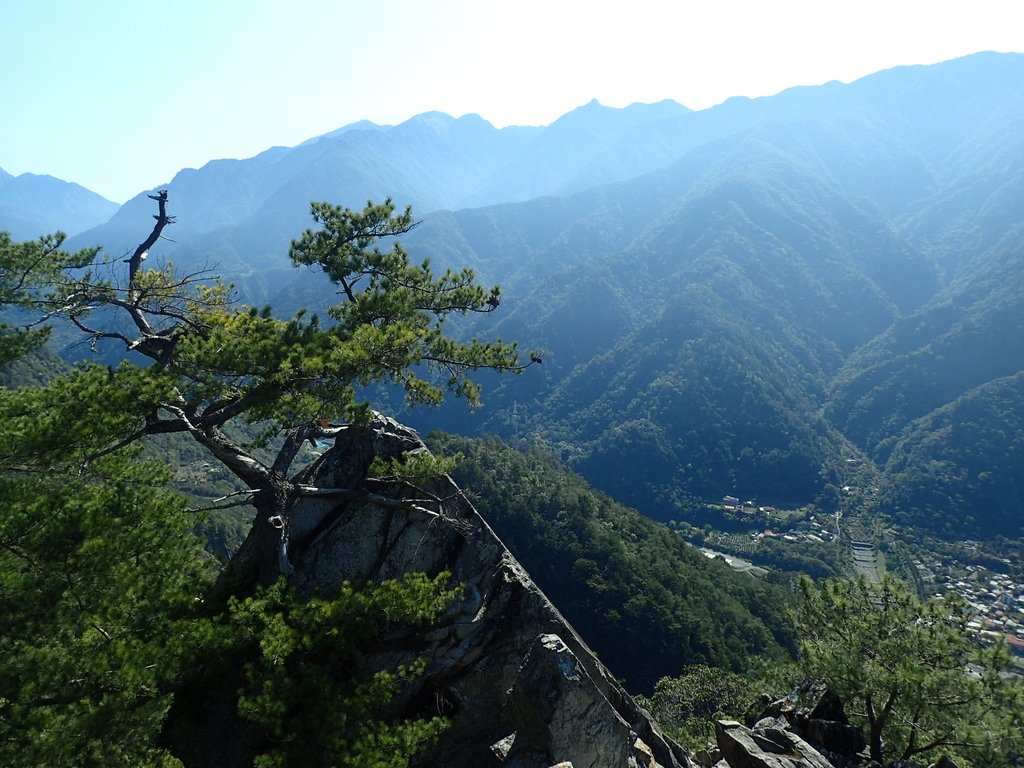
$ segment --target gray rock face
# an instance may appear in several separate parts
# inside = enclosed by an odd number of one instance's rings
[[[716,723],[716,738],[717,744],[729,768],[833,768],[832,764],[798,736],[792,732],[775,727],[764,727],[751,730],[734,721],[723,720]]]
[[[464,597],[417,646],[402,651],[382,650],[367,657],[368,668],[392,668],[420,657],[428,659],[426,672],[397,705],[411,712],[429,701],[452,722],[437,743],[414,761],[418,766],[540,768],[568,762],[575,768],[677,768],[690,765],[682,749],[666,738],[610,675],[448,477],[439,478],[420,488],[404,483],[365,483],[365,472],[374,456],[395,457],[407,451],[426,450],[415,433],[390,419],[378,418],[371,428],[349,428],[307,473],[302,482],[323,489],[369,488],[367,493],[302,498],[289,515],[289,558],[294,569],[290,577],[300,590],[329,590],[344,581],[385,580],[418,570],[432,575],[447,569],[465,588]]]
[[[859,755],[866,745],[862,732],[848,722],[842,703],[833,693],[819,686],[813,686],[803,692],[812,696],[814,703],[810,708],[797,707],[793,701],[784,699],[770,703],[755,726],[755,731],[769,726],[791,731],[809,744],[833,765],[858,765],[865,764]]]

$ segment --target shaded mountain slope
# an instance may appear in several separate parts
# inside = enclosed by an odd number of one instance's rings
[[[835,424],[885,467],[888,478],[886,508],[900,520],[953,537],[1002,535],[1019,536],[1023,530],[1019,514],[1024,498],[1020,480],[1022,426],[1018,415],[1024,412],[1024,395],[1020,383],[1024,371],[1024,228],[1007,234],[1005,242],[971,265],[965,274],[927,306],[895,323],[888,331],[854,354],[836,379],[826,412]]]
[[[903,318],[852,357],[836,380],[828,407],[828,416],[856,442],[884,459],[891,446],[887,441],[912,422],[986,382],[1024,371],[1024,268],[1020,259],[1024,239],[1012,240],[997,250],[920,311]]]
[[[509,267],[509,311],[494,330],[546,349],[544,370],[532,378],[503,381],[490,393],[485,426],[509,435],[529,436],[560,448],[595,485],[654,517],[671,518],[693,498],[737,494],[773,502],[806,503],[820,492],[832,457],[844,452],[845,439],[818,414],[828,380],[853,350],[871,339],[940,285],[936,266],[900,238],[876,208],[853,201],[807,160],[808,136],[820,136],[816,126],[764,129],[693,152],[671,169],[631,182],[600,188],[601,221],[607,231],[627,232],[609,221],[609,212],[621,211],[624,221],[640,196],[646,208],[647,227],[610,255],[588,250],[581,219],[573,229],[560,218],[564,208],[584,209],[599,193],[593,189],[539,210],[534,203],[534,238],[519,236],[524,262],[536,270]],[[494,232],[522,232],[522,205],[488,209]],[[504,215],[513,221],[509,228],[493,224]],[[460,418],[458,429],[470,428],[469,420]]]
[[[1024,395],[1024,370],[1013,375],[985,382],[912,423],[894,439],[886,469],[885,503],[893,519],[900,524],[929,531],[950,539],[1005,537],[1020,538],[1024,533],[1024,523],[1020,513],[1024,500]]]

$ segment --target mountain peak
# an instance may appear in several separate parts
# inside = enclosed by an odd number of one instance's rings
[[[336,138],[346,133],[354,131],[376,131],[383,130],[389,127],[380,125],[368,120],[361,120],[356,122],[348,124],[324,134],[310,138],[300,144],[302,146],[314,143],[323,140],[328,140]]]
[[[446,113],[438,111],[428,111],[416,115],[404,122],[402,125],[415,124],[420,124],[434,126],[446,126],[455,122],[455,118]]]
[[[564,115],[554,122],[552,126],[563,124],[578,125],[583,121],[611,121],[624,126],[650,122],[677,117],[693,111],[669,98],[654,103],[635,102],[623,107],[612,107],[602,104],[595,98]]]
[[[14,176],[0,168],[0,230],[5,230],[18,239],[28,239],[59,230],[75,234],[107,221],[117,209],[118,205],[76,183],[64,181],[49,175],[24,173]]]

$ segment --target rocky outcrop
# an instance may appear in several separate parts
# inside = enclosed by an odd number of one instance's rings
[[[766,724],[750,729],[735,721],[722,720],[716,723],[716,741],[727,768],[835,768],[832,764],[800,737],[785,728]]]
[[[328,591],[346,581],[386,580],[413,571],[434,575],[446,569],[465,589],[462,600],[413,645],[405,637],[399,651],[387,637],[365,660],[367,670],[393,668],[422,657],[428,661],[426,671],[395,705],[402,713],[444,714],[452,723],[439,740],[416,759],[413,765],[455,768],[549,768],[560,763],[577,768],[678,768],[690,765],[682,749],[666,738],[607,671],[447,476],[425,483],[366,481],[366,471],[375,456],[398,457],[404,453],[426,450],[416,434],[393,420],[377,417],[370,428],[348,428],[302,478],[304,486],[320,489],[295,504],[287,519],[291,580],[301,591]],[[236,759],[222,748],[216,765],[238,764]],[[243,545],[236,562],[245,564],[253,553]]]
[[[789,730],[809,744],[833,765],[851,766],[865,763],[858,756],[867,746],[861,730],[850,724],[845,713],[842,701],[830,691],[821,687],[809,687],[798,692],[803,699],[812,701],[809,706],[797,706],[794,699],[783,699],[770,703],[764,710],[754,725],[755,730],[759,727],[777,727]]]
[[[850,753],[832,750],[825,746],[811,745],[792,729],[787,717],[769,717],[761,718],[751,729],[736,721],[724,720],[716,721],[716,735],[717,749],[702,750],[695,754],[694,763],[701,768],[883,768],[879,763],[869,758],[864,750]],[[957,764],[946,755],[933,762],[927,768],[957,768]],[[909,761],[899,761],[893,765],[902,768],[922,768],[922,764]],[[849,734],[844,732],[840,742],[830,746],[841,747],[850,745]],[[838,722],[812,719],[811,722]]]
[[[769,703],[750,728],[736,721],[722,720],[716,723],[716,749],[701,750],[694,755],[694,763],[701,768],[883,768],[868,756],[863,734],[847,720],[842,702],[828,690],[818,686],[806,686],[793,693],[792,697]],[[956,763],[948,757],[942,757],[928,768],[957,768]],[[900,768],[922,768],[921,764],[906,761],[897,763]],[[812,700],[811,706],[796,706],[797,698]]]

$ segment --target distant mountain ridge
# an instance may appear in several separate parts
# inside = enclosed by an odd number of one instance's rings
[[[456,119],[438,112],[421,114],[397,126],[378,126],[364,121],[289,148],[276,147],[247,160],[218,160],[197,169],[182,170],[166,187],[175,201],[180,224],[176,230],[181,253],[174,259],[211,258],[228,271],[246,272],[244,264],[283,266],[281,256],[290,238],[309,223],[308,205],[311,200],[327,200],[352,207],[389,196],[402,204],[412,204],[418,213],[521,200],[558,192],[589,163],[635,127],[687,109],[676,104],[636,105],[619,110],[590,103],[544,128],[516,126],[498,129],[475,114]],[[138,223],[149,215],[145,193],[128,201],[111,221],[78,239],[79,243],[103,243],[111,250],[128,248],[137,237]],[[566,152],[565,135],[573,136],[573,152]]]
[[[797,151],[805,145],[800,130],[765,129],[691,155],[670,169],[618,187],[584,192],[532,213],[532,231],[542,235],[537,247],[515,237],[525,267],[504,272],[510,308],[494,331],[547,348],[544,381],[534,389],[515,379],[498,384],[482,417],[488,430],[570,444],[578,466],[594,484],[654,516],[672,517],[677,494],[713,498],[738,491],[772,500],[803,503],[815,496],[830,458],[847,451],[842,436],[817,414],[827,383],[851,352],[883,331],[904,311],[917,307],[941,286],[936,265],[899,238],[874,209],[848,200],[825,175],[810,173]],[[591,242],[585,226],[565,211],[630,210],[639,198],[648,209],[647,224],[605,253],[580,261]],[[518,206],[491,209],[492,218],[507,211],[509,225],[495,224],[491,231],[510,234],[524,221]],[[409,246],[431,252],[433,219],[429,217]],[[483,242],[477,251],[492,253],[492,262],[505,255],[497,243]],[[610,467],[635,466],[628,486]],[[557,221],[573,222],[559,237],[550,238]],[[437,238],[452,240],[446,227]]]
[[[0,168],[0,230],[7,231],[17,240],[33,239],[41,235],[61,230],[70,235],[92,228],[108,220],[118,209],[118,205],[77,184],[66,182],[47,175],[24,174],[13,176]]]
[[[1019,437],[1006,410],[1018,394],[1024,262],[1024,55],[985,53],[926,67],[900,67],[845,84],[793,88],[770,98],[738,98],[696,113],[671,102],[611,109],[592,101],[545,127],[495,128],[478,116],[421,115],[395,127],[357,123],[290,148],[274,148],[246,161],[218,161],[179,173],[168,186],[178,225],[154,254],[188,268],[207,265],[239,284],[244,300],[280,308],[322,307],[329,299],[285,261],[287,243],[308,225],[308,202],[322,199],[353,207],[388,196],[414,206],[423,224],[403,241],[412,253],[441,265],[467,265],[504,287],[503,307],[479,332],[513,338],[544,351],[544,368],[488,387],[485,412],[466,416],[460,405],[403,419],[465,432],[488,431],[553,447],[600,488],[658,518],[683,514],[691,500],[730,494],[798,504],[812,501],[827,483],[842,485],[845,459],[876,463],[887,513],[914,524],[970,518],[983,533],[990,508],[1004,532],[1024,531],[1005,510],[1024,501],[1003,460]],[[103,244],[116,254],[138,243],[152,204],[141,194],[104,224],[75,238],[73,245]],[[956,419],[969,412],[978,432],[1005,435],[965,451],[950,441]],[[997,509],[985,500],[993,487],[1010,491]],[[627,479],[608,470],[636,465]],[[926,480],[942,466],[941,483]]]
[[[491,391],[482,429],[561,446],[593,484],[654,516],[670,518],[688,492],[705,499],[733,493],[789,502],[812,499],[825,482],[842,482],[842,461],[863,451],[880,463],[888,512],[907,523],[950,531],[1020,535],[1021,521],[1010,513],[1024,498],[1006,457],[1018,456],[1022,437],[1007,405],[1020,389],[996,383],[1023,371],[1024,214],[1019,205],[1024,178],[1022,57],[983,56],[940,66],[957,75],[952,93],[941,97],[932,78],[916,81],[905,71],[871,77],[885,98],[877,105],[823,119],[766,125],[696,149],[669,168],[630,181],[548,201],[516,206],[457,212],[438,232],[438,241],[465,243],[458,257],[470,263],[485,260],[507,287],[510,308],[496,331],[548,348],[543,379],[531,385],[503,380]],[[958,434],[1001,436],[958,446],[952,419],[960,398],[970,399],[973,427]],[[921,92],[932,93],[959,126],[944,126],[935,103],[910,120]],[[431,252],[431,216],[411,244]],[[471,420],[445,413],[438,424],[473,429]],[[632,465],[638,468],[627,480],[607,470]],[[953,96],[971,102],[968,120]],[[488,237],[474,240],[485,217]]]

